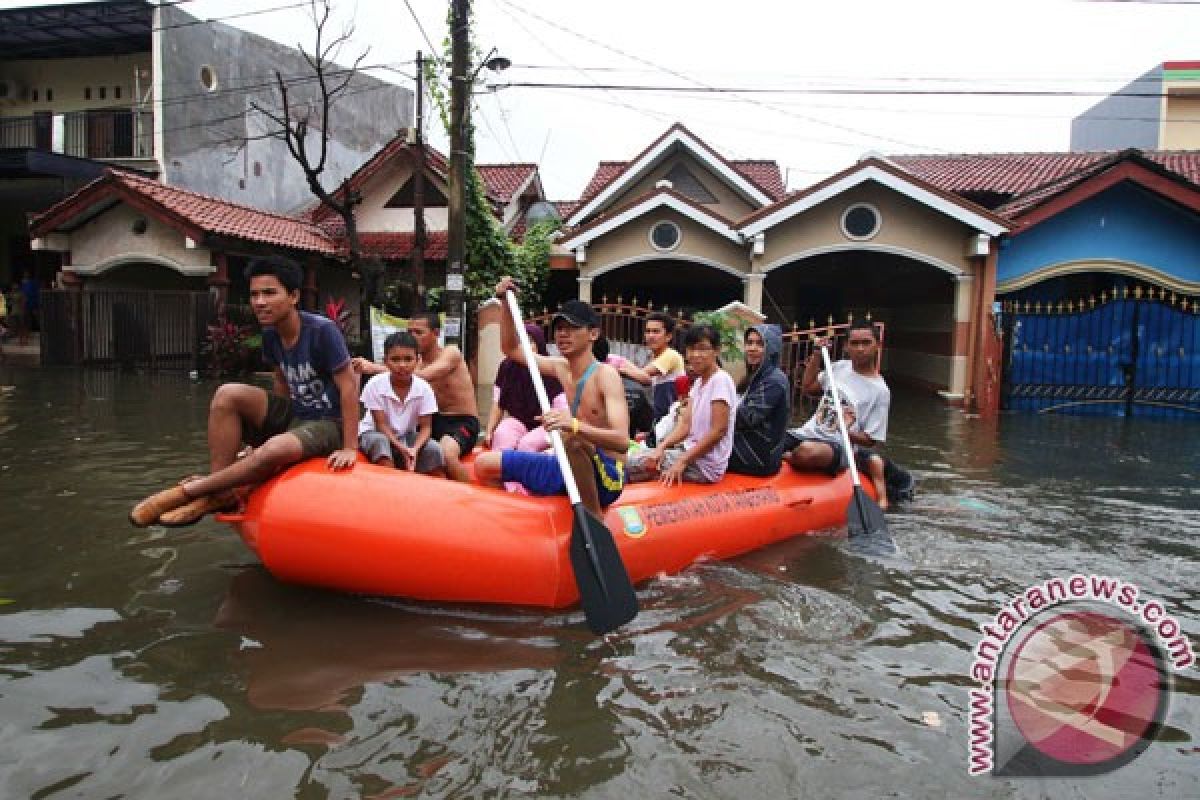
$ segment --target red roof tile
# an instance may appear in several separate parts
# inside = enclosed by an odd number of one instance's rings
[[[781,171],[777,162],[766,160],[740,160],[727,162],[736,171],[775,201],[782,199],[786,194]],[[622,173],[633,162],[621,161],[601,161],[572,210],[572,213],[589,202]]]
[[[674,133],[683,132],[699,147],[735,171],[775,202],[787,195],[778,163],[772,160],[746,160],[732,161],[727,159],[677,121],[631,161],[602,161],[578,200],[578,207],[584,207],[628,168],[631,164],[635,163]]]
[[[801,190],[788,194],[786,198],[752,212],[737,221],[736,228],[743,228],[751,223],[773,214],[780,210],[801,202],[813,195],[868,167],[874,168],[888,173],[908,183],[937,195],[971,213],[986,217],[1005,228],[1009,227],[1008,221],[997,213],[973,201],[968,197],[950,191],[930,182],[919,176],[905,170],[888,160],[876,157],[868,157],[849,167]]]
[[[1095,164],[1019,196],[999,207],[997,212],[1015,220],[1027,223],[1051,212],[1035,210],[1057,201],[1060,206],[1071,196],[1077,202],[1115,183],[1130,180],[1142,183],[1151,189],[1188,207],[1195,207],[1200,190],[1200,183],[1185,176],[1187,172],[1195,172],[1200,165],[1200,151],[1190,159],[1176,159],[1177,153],[1171,153],[1171,162],[1177,169],[1172,170],[1138,150],[1130,149],[1099,160]]]
[[[523,189],[533,173],[537,172],[537,165],[530,163],[511,163],[507,164],[478,164],[477,168],[490,194],[505,204],[509,203],[517,193]]]
[[[570,216],[579,206],[578,201],[550,201],[558,213],[561,220],[566,221]]]
[[[944,155],[889,155],[888,160],[931,184],[960,195],[995,195],[994,206],[1080,173],[1112,159],[1116,152],[964,154]],[[1142,156],[1194,183],[1200,182],[1200,151],[1143,151]]]
[[[411,232],[373,232],[361,234],[360,239],[363,255],[376,257],[387,260],[395,260],[407,258],[411,253],[415,235]],[[435,260],[446,260],[448,249],[446,231],[427,231],[424,258]]]
[[[158,213],[185,228],[194,229],[197,233],[223,236],[327,255],[336,255],[339,251],[337,242],[319,227],[306,220],[261,210],[171,186],[123,171],[108,170],[105,175],[36,217],[31,226],[31,235],[40,236],[92,209],[108,195],[114,195],[133,204]]]
[[[347,188],[360,189],[373,177],[402,153],[407,157],[408,148],[406,131],[402,131],[367,160],[338,187],[334,193],[334,197],[340,199]],[[425,148],[426,163],[436,173],[445,176],[448,170],[448,161],[444,155],[426,143]],[[304,212],[314,220],[320,220],[337,215],[327,206],[319,202],[308,207]]]
[[[772,160],[737,160],[730,163],[742,174],[765,191],[774,200],[782,199],[787,193],[781,170],[777,162]]]

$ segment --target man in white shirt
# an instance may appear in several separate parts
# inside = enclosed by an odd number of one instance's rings
[[[890,407],[890,391],[877,368],[879,345],[875,329],[869,322],[853,324],[848,331],[845,351],[849,358],[831,364],[843,401],[841,410],[852,446],[857,450],[858,462],[874,483],[880,508],[888,507],[883,458],[875,454],[862,452],[859,448],[869,448],[886,440],[888,415]],[[829,344],[827,340],[817,340],[806,364],[802,384],[804,392],[812,394],[822,393],[822,399],[813,415],[801,428],[788,431],[784,459],[799,471],[822,471],[834,476],[849,466],[848,457],[842,446],[829,375],[818,368],[822,362],[820,348]]]

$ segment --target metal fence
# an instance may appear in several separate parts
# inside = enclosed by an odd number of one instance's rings
[[[608,340],[609,352],[643,364],[649,359],[649,350],[643,345],[645,322],[652,312],[668,313],[676,322],[672,345],[682,353],[684,334],[693,321],[681,311],[672,311],[624,302],[619,299],[616,303],[607,301],[591,304],[601,318],[601,333]],[[826,325],[801,329],[795,324],[788,330],[783,331],[783,344],[780,363],[781,369],[788,375],[792,388],[793,407],[804,403],[802,384],[805,362],[813,350],[813,342],[820,337],[831,339],[830,356],[834,361],[841,357],[849,328],[853,321],[835,324],[831,316]],[[548,343],[552,341],[550,326],[555,311],[545,310],[527,321],[542,325]],[[872,322],[880,344],[879,357],[882,364],[885,328],[883,322]]]
[[[62,117],[62,151],[68,155],[84,158],[102,159],[149,158],[153,156],[153,112],[137,109],[94,109],[55,115],[47,112],[29,116],[0,119],[0,148],[31,148],[50,151],[54,146],[54,120],[57,115]]]
[[[1172,292],[1161,287],[1136,285],[1066,302],[1008,301],[1003,306],[1006,335],[1005,407],[1015,410],[1132,416],[1198,417],[1200,404],[1200,298]]]
[[[48,365],[76,365],[123,366],[156,369],[195,369],[199,367],[207,327],[217,318],[217,304],[209,292],[126,289],[122,290],[51,290],[43,293],[42,362]]]

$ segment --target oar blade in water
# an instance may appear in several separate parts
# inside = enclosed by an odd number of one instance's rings
[[[611,533],[606,526],[581,504],[573,506],[574,520],[569,552],[588,627],[595,633],[604,634],[612,631],[634,618],[638,612],[637,598]]]
[[[867,535],[880,536],[889,536],[888,526],[882,510],[865,492],[861,486],[854,486],[853,495],[847,509],[847,527],[849,537],[854,537]]]

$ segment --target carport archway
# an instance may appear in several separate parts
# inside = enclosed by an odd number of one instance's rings
[[[886,377],[941,390],[959,390],[966,361],[956,340],[965,325],[956,320],[955,307],[961,279],[945,268],[905,254],[857,249],[815,253],[772,268],[765,282],[762,309],[770,320],[804,328],[842,322],[869,318],[885,325],[885,354],[883,367]]]
[[[608,270],[594,277],[592,287],[592,300],[597,303],[606,297],[612,303],[619,296],[627,302],[636,297],[639,305],[651,305],[655,308],[669,307],[673,311],[682,311],[686,314],[717,309],[731,302],[743,300],[744,286],[740,275],[725,268],[686,260],[654,258],[630,263]]]

